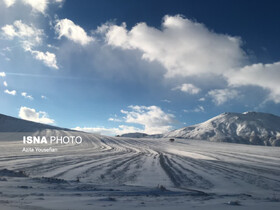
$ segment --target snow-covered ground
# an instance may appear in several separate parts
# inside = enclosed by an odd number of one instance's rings
[[[36,145],[41,148],[52,147],[59,151],[51,153],[32,153],[22,152],[23,145],[21,141],[1,140],[0,151],[0,209],[121,209],[236,209],[280,209],[280,148],[192,140],[178,139],[171,143],[168,139],[115,138],[83,133],[74,133],[83,136],[83,143],[79,145]],[[37,135],[48,135],[52,134],[73,135],[71,131],[40,131]]]

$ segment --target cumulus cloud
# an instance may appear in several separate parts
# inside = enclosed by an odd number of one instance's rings
[[[125,115],[124,119],[126,123],[132,123],[139,124],[143,126],[144,126],[144,132],[150,134],[154,134],[163,133],[168,131],[172,129],[172,128],[171,124],[175,122],[175,117],[173,114],[165,113],[160,107],[154,106],[129,106],[130,111],[122,110],[121,109],[121,113],[125,114]]]
[[[18,2],[22,3],[24,5],[28,6],[32,8],[32,11],[37,12],[44,14],[45,14],[49,4],[52,3],[59,3],[60,7],[61,5],[61,3],[65,0],[3,0],[3,1],[7,8],[12,6],[13,5]]]
[[[32,25],[28,25],[24,23],[20,20],[16,20],[13,24],[8,24],[2,27],[2,33],[6,39],[12,39],[16,37],[20,39],[24,44],[25,45],[32,46],[40,44],[42,41],[42,36],[44,36],[44,34],[43,30],[39,29]]]
[[[204,84],[203,87],[207,86],[210,95],[218,106],[231,99],[234,99],[238,94],[235,87],[251,85],[257,86],[269,91],[268,99],[280,104],[280,89],[278,80],[280,73],[279,68],[280,62],[269,64],[249,64],[248,56],[242,49],[242,42],[241,38],[215,32],[209,29],[205,25],[178,15],[175,16],[164,16],[161,29],[149,26],[145,23],[139,23],[130,29],[127,28],[125,23],[118,25],[106,23],[99,28],[100,33],[105,34],[105,40],[108,45],[125,50],[139,50],[142,54],[142,58],[151,61],[155,61],[161,64],[166,69],[165,78],[176,82],[177,77],[180,82],[185,76],[190,80],[195,78],[196,84]],[[173,88],[191,94],[196,94],[202,91],[200,86],[195,86],[189,83],[186,83]],[[213,81],[220,81],[220,90],[213,89]],[[204,83],[210,81],[208,85]]]
[[[48,52],[48,51],[44,53],[44,52],[33,50],[29,48],[30,49],[26,49],[26,51],[28,51],[33,55],[35,59],[42,61],[43,61],[43,63],[47,66],[51,68],[58,69],[59,69],[57,65],[56,55],[53,53]]]
[[[49,3],[48,0],[22,0],[23,3],[29,6],[32,6],[30,7],[34,10],[32,11],[39,12],[40,12],[44,14],[46,9],[47,9],[48,3]]]
[[[124,49],[135,49],[129,43],[129,39],[128,32],[126,28],[126,24],[124,22],[121,26],[113,25],[111,26],[105,25],[105,27],[99,27],[98,29],[102,34],[102,31],[106,32],[106,30],[108,30],[106,34],[106,40],[108,44],[113,46],[120,47]]]
[[[262,64],[262,63],[250,65],[244,67],[239,70],[231,71],[226,74],[227,79],[230,85],[236,87],[249,85],[258,86],[263,88],[269,91],[269,99],[274,101],[276,103],[280,103],[280,85],[279,81],[280,75],[280,62],[275,62],[277,63],[267,64]]]
[[[52,119],[48,118],[48,117],[47,113],[42,111],[36,112],[36,110],[31,108],[25,107],[21,107],[19,111],[19,115],[18,116],[22,119],[23,119],[40,123],[49,124],[53,124],[55,121]]]
[[[177,76],[190,78],[195,76],[197,80],[201,77],[217,76],[227,83],[223,90],[213,90],[208,93],[212,96],[215,103],[219,105],[230,99],[236,97],[237,93],[234,87],[250,85],[258,86],[269,91],[268,99],[280,104],[280,88],[278,78],[280,78],[280,72],[279,70],[280,62],[269,64],[256,64],[248,65],[248,57],[242,49],[242,39],[225,34],[220,34],[208,29],[205,25],[183,17],[179,15],[171,16],[166,15],[163,19],[162,26],[160,29],[150,26],[143,22],[137,24],[129,30],[124,23],[120,25],[109,24],[107,23],[98,28],[100,32],[105,34],[105,40],[108,45],[126,50],[139,50],[142,54],[142,58],[151,61],[158,61],[166,70],[165,78],[179,77]],[[191,94],[197,94],[201,89],[192,85],[187,83],[174,88]]]
[[[62,36],[64,36],[70,40],[71,40],[76,43],[83,45],[86,45],[93,41],[93,37],[87,35],[87,34],[83,28],[78,25],[77,25],[72,21],[68,19],[61,19],[63,20],[58,20],[55,26],[55,31],[58,35],[59,40]]]
[[[25,98],[31,100],[33,100],[33,97],[32,96],[27,94],[26,92],[22,92],[21,95]]]
[[[106,33],[106,40],[108,44],[115,47],[119,47],[123,49],[136,49],[141,51],[143,58],[152,61],[156,61],[162,64],[167,70],[166,77],[200,75],[205,73],[208,74],[223,75],[224,72],[230,69],[242,66],[244,59],[244,53],[241,47],[241,42],[240,38],[222,34],[218,34],[206,28],[204,25],[178,15],[176,16],[165,16],[162,25],[162,29],[158,29],[154,27],[150,27],[145,23],[139,23],[130,30],[127,30],[125,23],[120,26],[114,25],[109,26]]]
[[[43,95],[41,95],[42,100],[43,99],[47,99],[47,97]]]
[[[6,77],[6,73],[4,72],[0,72],[0,77]]]
[[[110,128],[100,127],[77,127],[73,129],[78,130],[87,132],[96,133],[106,135],[120,135],[126,133],[131,133],[138,132],[150,134],[158,134],[166,132],[172,129],[171,124],[175,122],[175,116],[171,114],[163,112],[160,107],[154,106],[129,106],[129,111],[121,110],[121,112],[125,115],[122,119],[114,118],[109,118],[108,121],[121,122],[131,124],[136,124],[141,126],[143,128],[139,128],[135,126],[127,125],[120,125],[117,127]]]
[[[129,126],[121,125],[120,126],[111,128],[99,127],[76,127],[72,129],[77,130],[92,133],[104,135],[114,136],[117,135],[121,135],[125,133],[143,132],[145,132],[141,129],[137,128],[133,126]]]
[[[3,1],[6,6],[7,7],[11,7],[13,4],[14,6],[14,4],[16,0],[3,0]]]
[[[3,84],[6,88],[8,85],[6,81],[4,81]]]
[[[237,90],[231,89],[216,89],[208,92],[208,95],[213,98],[213,102],[218,105],[222,105],[223,104],[229,100],[236,98],[239,96],[239,92]]]
[[[7,89],[4,91],[6,94],[13,95],[13,96],[16,95],[16,90],[11,90],[11,91]]]
[[[58,69],[57,63],[56,56],[55,54],[47,51],[48,52],[42,52],[37,50],[33,50],[34,47],[42,43],[42,38],[44,34],[43,30],[39,29],[38,29],[32,25],[28,25],[24,23],[23,24],[21,20],[17,20],[11,25],[6,25],[2,27],[2,34],[8,39],[14,39],[15,37],[19,38],[19,39],[24,50],[31,53],[35,59],[42,61],[45,65],[51,68]]]
[[[193,94],[198,94],[201,90],[201,89],[197,87],[192,84],[185,83],[181,85],[174,88],[172,89],[175,90],[182,90],[180,91],[185,92],[191,94],[195,95]]]

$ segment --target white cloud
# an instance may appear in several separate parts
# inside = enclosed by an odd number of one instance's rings
[[[28,49],[25,50],[30,52],[31,52],[31,53],[34,57],[34,58],[38,60],[43,61],[43,63],[47,66],[55,69],[59,69],[57,65],[56,55],[53,53],[48,52],[48,51],[44,53],[44,52]]]
[[[19,113],[19,117],[23,119],[40,123],[49,124],[53,124],[55,121],[52,119],[48,118],[48,116],[46,112],[41,112],[43,111],[36,112],[36,110],[31,108],[25,107],[21,107]]]
[[[180,91],[185,92],[191,94],[198,94],[201,90],[201,89],[197,87],[192,84],[184,83],[186,84],[183,84],[172,89],[175,90],[182,90]]]
[[[167,99],[164,99],[160,101],[167,103],[171,103],[171,101]]]
[[[126,133],[131,133],[140,132],[144,132],[144,130],[137,128],[133,126],[120,125],[118,128],[119,128],[119,132],[118,130],[117,135],[120,135]]]
[[[140,129],[133,126],[129,126],[121,125],[118,127],[109,128],[101,127],[76,127],[72,129],[76,130],[93,133],[104,135],[114,136],[117,135],[121,135],[125,133],[143,132],[145,132],[144,131]]]
[[[24,50],[31,53],[35,59],[42,61],[46,66],[56,69],[58,69],[57,63],[56,56],[55,54],[47,51],[48,52],[43,52],[31,49],[34,47],[42,43],[42,38],[44,34],[43,30],[39,29],[38,29],[32,25],[23,24],[21,20],[16,20],[18,21],[14,21],[13,25],[6,25],[2,27],[2,31],[5,37],[9,39],[12,39],[16,37],[20,39],[21,43],[22,46]]]
[[[164,17],[161,30],[146,25],[146,23],[140,23],[133,27],[130,31],[126,29],[125,23],[120,26],[113,25],[109,26],[106,35],[106,42],[110,45],[124,49],[136,49],[141,51],[143,58],[152,61],[157,61],[163,65],[167,71],[166,77],[199,75],[206,74],[223,75],[223,73],[230,69],[242,66],[244,59],[244,53],[241,48],[241,41],[238,37],[234,37],[222,34],[218,34],[206,28],[204,25],[185,18],[178,15],[176,16],[166,16]]]
[[[47,97],[43,95],[41,95],[42,100],[43,99],[47,99]]]
[[[10,47],[6,47],[2,49],[4,51],[11,52],[11,48]]]
[[[143,126],[143,128],[139,128],[134,126],[123,125],[119,125],[118,127],[109,128],[101,127],[77,127],[73,129],[78,130],[87,132],[96,133],[106,135],[120,135],[125,133],[129,133],[140,132],[150,134],[157,134],[166,132],[172,129],[171,123],[174,123],[175,119],[174,115],[163,112],[160,107],[154,106],[128,106],[132,110],[128,111],[120,110],[125,115],[122,120],[115,118],[109,118],[108,120],[110,121],[123,122],[131,124],[137,124]]]
[[[25,98],[31,100],[33,100],[33,97],[32,96],[27,94],[26,92],[22,92],[21,95]]]
[[[3,0],[3,1],[6,6],[6,7],[10,7],[16,3],[16,2],[20,2],[32,8],[32,11],[37,12],[44,14],[45,14],[49,4],[52,3],[58,3],[60,7],[61,6],[64,0]]]
[[[4,92],[7,94],[12,95],[16,95],[16,91],[14,90],[9,91],[7,88]]]
[[[3,0],[4,4],[5,2],[6,7],[10,7],[10,6],[14,5],[14,4],[16,0]]]
[[[150,134],[154,134],[163,133],[168,131],[172,129],[172,128],[171,124],[175,122],[175,117],[173,114],[165,113],[160,107],[154,106],[130,106],[128,107],[132,110],[130,111],[121,110],[122,113],[126,115],[124,118],[126,123],[132,123],[139,124],[143,126],[144,126],[144,132]]]
[[[6,61],[10,61],[10,59],[7,55],[8,49],[7,51],[5,47],[4,50],[3,48],[1,52],[0,50],[0,55],[3,56]],[[0,37],[0,39],[1,39],[1,38]]]
[[[228,82],[231,86],[244,86],[249,85],[258,86],[263,88],[269,90],[269,99],[274,101],[276,103],[280,103],[280,84],[279,80],[280,76],[280,62],[275,62],[277,63],[267,64],[262,64],[262,63],[246,66],[238,70],[228,72],[226,75]]]
[[[256,64],[248,65],[248,57],[242,49],[242,39],[225,34],[220,34],[208,29],[205,25],[178,15],[176,16],[164,16],[161,29],[149,26],[145,23],[139,23],[130,29],[127,29],[126,24],[116,25],[107,23],[98,28],[99,32],[105,34],[105,40],[108,45],[126,50],[139,50],[142,54],[142,58],[152,62],[155,61],[161,64],[166,70],[165,78],[180,77],[196,78],[196,84],[201,84],[210,81],[208,86],[213,87],[213,81],[228,82],[223,88],[227,91],[221,90],[214,90],[210,92],[217,104],[221,104],[230,99],[232,99],[237,96],[235,87],[250,85],[258,86],[268,91],[268,100],[272,100],[276,103],[280,103],[280,85],[279,81],[280,75],[280,62],[269,64]],[[192,94],[197,94],[201,89],[200,85],[194,88],[189,84],[184,84],[174,88]],[[231,94],[228,96],[224,95],[226,92]],[[206,79],[211,77],[220,79]]]
[[[203,97],[198,100],[200,101],[205,101],[205,98]]]
[[[238,97],[239,96],[239,92],[233,89],[216,89],[208,92],[208,95],[212,97],[213,98],[213,102],[218,105],[222,105],[223,104],[227,101]]]
[[[107,43],[110,45],[120,47],[126,49],[135,49],[129,43],[129,38],[128,33],[126,29],[126,24],[124,23],[120,26],[113,25],[111,26],[105,25],[105,27],[99,27],[98,29],[101,33],[102,29],[104,31],[108,30],[106,34]]]
[[[15,30],[14,26],[12,25],[6,25],[1,28],[4,33],[6,36],[7,37],[12,39],[14,37],[18,35]]]
[[[21,20],[17,20],[11,25],[6,25],[1,28],[2,29],[2,33],[6,38],[11,39],[17,37],[22,41],[25,46],[29,46],[29,47],[37,45],[41,43],[42,41],[42,37],[44,34],[43,30],[39,29],[38,29],[32,25],[28,25],[24,23],[23,24]]]
[[[47,47],[52,49],[59,50],[59,47],[49,44],[47,44]]]
[[[122,120],[117,118],[109,118],[108,121],[117,122],[122,122]]]
[[[6,73],[4,72],[0,72],[0,77],[6,77]]]
[[[204,112],[205,110],[203,106],[199,106],[193,110],[195,111],[193,112]]]
[[[198,106],[195,108],[191,110],[182,110],[187,113],[192,112],[204,112],[205,111],[204,107],[199,105],[200,106]]]
[[[82,45],[86,45],[93,41],[93,37],[87,35],[87,34],[84,29],[70,20],[68,19],[61,19],[63,20],[58,20],[55,26],[55,31],[58,35],[59,40],[62,36],[64,36],[72,41]]]
[[[6,88],[8,85],[6,81],[4,81],[3,84]]]
[[[94,34],[102,34],[104,35],[112,25],[113,24],[109,21],[105,23],[99,26],[98,26],[96,30],[92,30],[91,33]],[[125,24],[124,22],[123,24]]]
[[[22,0],[24,4],[28,5],[32,7],[33,11],[38,12],[40,12],[44,14],[49,2],[48,0]]]

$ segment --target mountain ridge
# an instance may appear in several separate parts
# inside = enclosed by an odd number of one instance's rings
[[[14,117],[2,114],[0,114],[0,132],[34,132],[43,130],[48,129],[54,129],[59,130],[72,131],[71,129],[54,126],[37,122],[27,120]]]
[[[178,138],[202,140],[221,142],[226,142],[257,145],[280,146],[280,117],[272,114],[257,112],[246,112],[242,113],[226,112],[201,123],[167,132],[163,134],[150,135],[143,133],[130,133],[121,135],[120,137],[141,138]],[[0,139],[10,139],[11,136],[14,139],[18,139],[18,136],[23,135],[23,133],[31,133],[40,135],[53,134],[60,132],[79,132],[74,130],[35,122],[21,119],[1,114],[0,115],[0,131],[1,135]]]
[[[206,121],[201,123],[186,127],[174,130],[163,134],[163,137],[170,138],[170,137],[177,138],[182,138],[203,140],[216,141],[238,143],[260,145],[265,145],[280,146],[280,117],[275,115],[266,113],[258,112],[249,112],[239,113],[229,112],[225,112]]]

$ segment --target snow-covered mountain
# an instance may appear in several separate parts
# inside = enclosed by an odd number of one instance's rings
[[[34,132],[41,131],[47,129],[64,130],[68,130],[69,132],[69,129],[57,127],[45,124],[39,123],[34,122],[17,118],[1,114],[0,115],[0,132]]]
[[[280,117],[271,114],[256,112],[246,112],[244,113],[224,113],[213,118],[205,122],[198,124],[171,131],[163,135],[163,137],[170,137],[183,138],[204,140],[226,142],[241,143],[246,144],[265,145],[280,146]]]
[[[0,114],[0,141],[15,141],[22,140],[23,136],[48,136],[46,137],[53,136],[67,136],[67,135],[71,136],[82,135],[86,135],[86,133],[72,130],[66,128],[62,128],[45,124],[30,121],[21,119]]]

